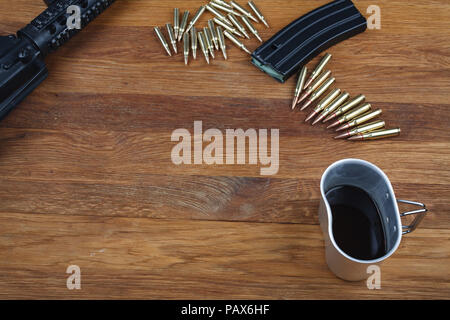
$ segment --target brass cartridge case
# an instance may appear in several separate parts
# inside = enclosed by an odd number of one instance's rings
[[[215,59],[214,48],[214,47],[211,34],[209,29],[208,27],[204,27],[203,32],[204,36],[205,36],[207,48],[209,49],[210,55],[211,55],[213,59]]]
[[[306,80],[308,69],[306,65],[304,65],[299,74],[296,86],[294,97],[294,99],[292,103],[292,109],[294,109],[297,104],[299,98],[301,94],[304,84]]]
[[[342,134],[339,135],[334,138],[336,139],[341,139],[356,135],[360,133],[365,133],[381,129],[385,127],[385,121],[381,120],[380,120],[359,126],[351,130],[348,130]]]
[[[350,96],[348,92],[342,92],[340,96],[335,99],[330,105],[323,109],[323,110],[313,123],[313,125],[314,125],[319,122],[327,116],[327,115],[335,110],[341,106],[349,97]]]
[[[181,20],[180,28],[178,36],[178,41],[180,42],[183,37],[184,33],[186,29],[187,24],[190,12],[189,11],[185,11],[183,15],[182,22]]]
[[[355,107],[361,103],[365,101],[365,96],[361,94],[360,94],[345,104],[341,107],[340,107],[335,111],[334,111],[323,121],[324,123],[336,117],[340,116]]]
[[[172,45],[173,49],[176,55],[177,53],[177,39],[175,37],[174,30],[171,24],[169,23],[166,24],[166,29],[169,36],[169,39]]]
[[[206,10],[207,10],[213,14],[214,15],[221,20],[222,20],[228,23],[231,23],[224,14],[222,14],[219,10],[208,4],[206,6]]]
[[[172,56],[169,46],[162,32],[159,27],[154,27],[154,30],[158,38],[169,56]]]
[[[321,73],[330,60],[331,60],[332,56],[331,54],[327,53],[321,60],[314,70],[312,72],[309,78],[305,84],[305,88],[309,86]]]
[[[200,47],[206,60],[208,64],[210,63],[208,49],[206,42],[205,36],[204,36],[203,32],[198,32],[198,40],[200,44]]]
[[[234,1],[230,1],[230,5],[235,9],[241,13],[242,15],[247,17],[257,23],[258,23],[258,21],[250,12],[245,9],[240,5],[236,2]]]
[[[300,98],[298,102],[299,103],[303,101],[305,99],[311,94],[318,88],[319,88],[322,83],[330,76],[331,76],[331,72],[332,71],[328,70],[324,72],[304,91],[304,92],[302,96]]]
[[[185,65],[188,65],[189,55],[190,46],[189,48],[189,42],[190,36],[189,38],[189,33],[184,33],[183,39],[184,45],[184,57]]]
[[[215,27],[214,22],[211,18],[209,21],[208,19],[208,26],[210,30],[211,36],[212,34],[212,39],[214,44],[215,50],[219,50],[218,36]]]
[[[373,111],[365,113],[360,116],[357,117],[338,128],[336,131],[340,131],[354,127],[364,123],[371,120],[376,117],[382,113],[382,109],[378,109]]]
[[[234,8],[229,8],[218,3],[214,1],[210,2],[211,3],[209,4],[217,9],[224,11],[224,12],[233,14],[239,16],[243,15],[242,14],[237,12],[232,9]]]
[[[232,14],[228,14],[228,18],[239,31],[241,33],[248,39],[250,39],[249,35],[247,34],[246,30],[242,24],[239,21],[236,17],[236,16]]]
[[[374,131],[365,133],[360,133],[356,135],[349,138],[347,139],[350,140],[376,140],[400,135],[402,129],[398,128],[394,128],[396,129],[378,130]]]
[[[238,36],[243,38],[244,37],[234,26],[227,23],[221,20],[216,17],[212,19],[216,24],[222,27],[226,30],[227,30],[232,33],[237,35]]]
[[[324,109],[334,101],[334,99],[338,97],[341,92],[341,90],[337,88],[331,91],[326,97],[321,100],[310,114],[306,119],[305,122],[307,122],[322,111]]]
[[[224,37],[223,30],[221,26],[217,26],[217,33],[220,47],[225,60],[227,60],[227,56],[225,39]]]
[[[195,26],[191,28],[191,47],[194,60],[195,59],[197,58],[197,54],[198,40],[197,30]]]
[[[305,103],[302,107],[301,110],[303,110],[309,106],[312,103],[321,97],[331,86],[335,81],[335,78],[333,77],[328,79],[319,87],[319,88],[310,95]]]
[[[230,5],[230,4],[223,0],[213,0],[212,2],[218,3],[219,4],[230,9],[234,8]]]
[[[259,33],[256,28],[255,28],[251,22],[248,17],[244,16],[241,16],[241,19],[243,22],[254,36],[261,42],[263,42],[262,38],[260,37]]]
[[[343,124],[367,112],[371,109],[371,104],[367,103],[364,104],[354,109],[345,114],[332,124],[326,128],[332,128],[339,125]]]
[[[227,30],[225,30],[224,33],[225,36],[229,39],[237,46],[241,49],[248,53],[249,54],[251,54],[251,51],[246,48],[244,44],[240,41],[231,33]]]
[[[263,14],[262,13],[258,8],[253,1],[249,1],[248,4],[255,14],[266,27],[269,28],[269,26]]]
[[[202,15],[205,12],[206,8],[203,4],[198,10],[190,22],[188,26],[185,31],[185,32],[189,32],[191,29],[199,19]]]
[[[179,8],[174,8],[174,19],[173,23],[174,33],[175,39],[178,39],[179,27],[180,23],[179,16]]]

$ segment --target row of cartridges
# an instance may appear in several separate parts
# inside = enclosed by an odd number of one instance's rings
[[[253,34],[261,43],[262,41],[258,31],[251,21],[256,22],[261,22],[267,27],[269,27],[265,18],[253,1],[248,2],[249,8],[253,11],[254,15],[235,1],[228,2],[221,0],[214,0],[200,7],[188,24],[190,11],[185,11],[180,22],[180,12],[178,8],[174,8],[174,18],[173,25],[167,22],[166,27],[168,37],[174,53],[178,54],[177,42],[183,41],[184,62],[187,66],[191,49],[194,60],[197,58],[197,49],[199,44],[206,61],[209,65],[210,61],[210,56],[215,59],[215,50],[221,50],[225,60],[227,57],[227,50],[225,38],[227,38],[241,49],[251,55],[251,51],[237,37],[250,39],[249,32]],[[153,29],[168,55],[172,57],[172,52],[169,45],[162,31],[158,26]],[[208,21],[208,25],[202,29],[197,29],[196,24],[205,11],[210,12],[214,17]]]
[[[305,65],[300,71],[295,91],[294,99],[292,103],[292,110],[299,106],[300,110],[304,110],[314,103],[318,101],[314,109],[307,117],[305,123],[312,120],[312,126],[320,122],[325,123],[330,123],[326,129],[333,129],[341,133],[334,139],[360,140],[375,140],[399,135],[401,131],[400,128],[385,129],[386,122],[376,118],[382,113],[381,109],[373,110],[371,104],[365,102],[366,97],[361,94],[355,97],[351,98],[348,92],[336,88],[326,93],[337,80],[332,76],[331,71],[325,69],[332,56],[327,53],[308,77],[308,69]]]

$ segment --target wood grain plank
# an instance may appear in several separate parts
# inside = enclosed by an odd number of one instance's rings
[[[282,137],[307,137],[311,139],[320,139],[324,137],[333,137],[333,130],[326,130],[324,125],[311,126],[302,123],[306,116],[306,112],[291,112],[287,99],[268,99],[228,97],[212,97],[189,95],[185,97],[147,94],[103,94],[101,98],[94,94],[67,93],[65,92],[53,94],[39,91],[22,104],[0,123],[0,128],[19,128],[63,130],[70,128],[80,130],[104,130],[140,132],[155,130],[170,135],[174,129],[186,128],[192,131],[194,121],[202,121],[204,129],[215,128],[222,130],[233,128],[279,128]],[[450,104],[408,104],[380,102],[368,100],[374,109],[383,109],[382,117],[388,125],[401,127],[406,138],[402,139],[411,142],[447,142],[450,138],[450,132],[447,127],[450,122]],[[326,145],[332,145],[334,141],[328,140]],[[190,112],[183,112],[186,108]]]
[[[0,174],[4,177],[24,177],[54,179],[59,177],[75,180],[119,180],[130,174],[159,174],[232,176],[261,177],[260,165],[174,165],[171,159],[171,151],[177,142],[170,142],[170,133],[148,132],[129,132],[69,130],[65,132],[50,130],[9,129],[0,129],[2,140],[0,147]],[[416,183],[426,182],[436,184],[449,184],[450,172],[442,169],[449,167],[449,144],[445,142],[434,142],[427,144],[406,144],[407,133],[399,138],[356,144],[345,141],[330,141],[331,137],[319,136],[312,143],[309,137],[280,137],[280,158],[279,171],[275,177],[282,178],[298,178],[319,180],[325,168],[339,159],[352,157],[365,159],[374,163],[384,170],[395,182]]]
[[[226,297],[230,299],[260,298],[264,299],[327,298],[345,299],[380,298],[404,299],[421,297],[426,299],[446,297],[450,291],[449,270],[448,230],[429,230],[423,229],[404,239],[399,249],[382,267],[382,290],[368,290],[364,282],[349,283],[338,279],[328,270],[325,262],[322,236],[318,226],[274,224],[170,221],[124,218],[82,217],[52,215],[3,213],[0,218],[0,253],[4,258],[0,260],[0,296],[4,298],[24,297],[29,298],[87,298],[166,299],[170,298],[187,299],[210,299]],[[82,290],[69,292],[66,287],[66,268],[73,264],[79,265],[82,273]]]
[[[317,212],[320,200],[319,183],[314,180],[232,177],[140,175],[132,177],[120,184],[78,181],[59,181],[55,179],[39,181],[26,179],[0,179],[1,190],[0,197],[0,212],[34,213],[59,215],[115,217],[141,217],[157,219],[231,221],[278,223],[294,223],[315,225],[319,223]],[[450,191],[449,185],[408,184],[395,183],[394,188],[399,199],[420,200],[428,205],[429,211],[420,228],[446,229],[450,227],[450,216],[446,196]],[[400,206],[400,211],[406,211],[409,206]]]
[[[334,133],[304,124],[305,113],[289,111],[295,79],[281,85],[252,66],[246,54],[229,44],[229,62],[218,58],[208,67],[201,58],[184,67],[181,55],[167,58],[153,33],[152,27],[171,21],[173,7],[195,12],[200,4],[197,0],[151,1],[120,0],[62,48],[47,58],[50,77],[0,124],[0,298],[175,298],[179,299],[232,298],[296,299],[303,298],[377,298],[450,298],[449,250],[450,198],[450,42],[450,2],[443,0],[406,1],[377,1],[382,13],[382,30],[370,30],[330,49],[334,57],[329,66],[337,79],[337,86],[353,95],[364,93],[375,108],[383,108],[383,119],[391,126],[400,126],[404,132],[398,138],[359,144],[331,140]],[[321,174],[334,161],[350,157],[371,161],[383,169],[392,181],[397,197],[425,202],[431,210],[420,228],[403,240],[398,252],[382,266],[382,291],[368,291],[364,283],[344,283],[329,272],[325,264],[322,235],[317,225],[318,187]],[[260,177],[260,166],[236,165],[210,166],[175,166],[170,159],[172,131],[180,127],[193,131],[193,121],[202,120],[204,128],[269,128],[280,128],[280,170],[274,177]],[[271,29],[256,25],[265,40],[290,21],[328,1],[257,0],[269,21]],[[44,9],[43,1],[18,0],[13,3],[0,1],[0,34],[15,33]],[[65,289],[66,269],[69,264],[80,264],[83,275],[83,291],[75,292]],[[372,0],[360,0],[355,3],[364,15]],[[245,43],[253,50],[260,44],[254,39]]]

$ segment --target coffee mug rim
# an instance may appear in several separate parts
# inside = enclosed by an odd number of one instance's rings
[[[365,160],[358,159],[352,158],[348,158],[337,161],[332,164],[326,169],[321,178],[320,188],[322,199],[326,207],[326,212],[328,220],[328,234],[329,238],[333,245],[341,255],[350,260],[358,263],[369,264],[375,264],[380,262],[386,259],[392,255],[398,248],[400,244],[402,237],[402,226],[400,217],[400,213],[398,207],[397,202],[393,188],[391,182],[387,176],[380,168],[373,164]],[[397,219],[397,228],[398,236],[396,241],[393,247],[384,255],[376,259],[370,260],[361,260],[350,256],[343,251],[341,249],[337,244],[334,238],[332,230],[332,223],[333,221],[331,213],[331,209],[328,202],[325,194],[324,185],[324,180],[328,173],[336,167],[344,163],[349,163],[362,164],[372,168],[379,173],[384,180],[387,185],[390,192],[392,196],[392,201],[394,201],[395,206],[394,206]]]

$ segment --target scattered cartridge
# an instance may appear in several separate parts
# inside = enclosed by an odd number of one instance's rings
[[[322,83],[330,76],[331,76],[331,72],[332,71],[328,70],[324,72],[310,85],[301,96],[298,101],[298,103],[300,103],[316,90],[318,88],[319,88]]]
[[[244,35],[239,32],[233,25],[221,20],[216,17],[213,20],[216,24],[222,27],[226,30],[227,30],[232,33],[235,34],[240,37],[244,38]]]
[[[305,109],[311,104],[322,96],[331,86],[335,81],[335,78],[333,77],[328,79],[316,90],[316,91],[312,93],[305,103],[301,108],[301,110],[304,110]]]
[[[381,120],[380,120],[359,126],[351,130],[347,130],[347,131],[335,137],[334,139],[342,139],[350,137],[360,133],[365,133],[377,130],[382,129],[385,127],[385,121]]]
[[[341,90],[337,88],[331,91],[326,97],[321,100],[310,114],[305,120],[306,123],[323,110],[329,105],[333,102],[334,99],[338,97],[341,92]]]
[[[225,60],[227,60],[227,58],[226,45],[224,36],[223,31],[221,26],[217,26],[217,32],[219,44],[223,55]]]
[[[162,32],[159,27],[154,27],[155,32],[158,38],[169,56],[172,56],[169,46]]]
[[[296,107],[297,103],[302,91],[307,75],[308,69],[306,65],[305,64],[299,74],[299,75],[296,86],[293,103],[292,104],[292,110]]]
[[[169,37],[169,39],[172,45],[173,49],[176,55],[177,53],[177,41],[175,37],[174,30],[171,24],[167,22],[166,27]]]
[[[228,14],[228,18],[239,31],[241,33],[248,39],[250,39],[249,35],[247,34],[246,30],[242,24],[239,21],[236,17],[236,16],[232,14]]]
[[[224,11],[224,12],[233,14],[239,16],[241,16],[241,13],[238,13],[231,8],[229,8],[220,4],[216,2],[212,1],[211,3],[210,1],[210,5],[216,8],[217,9]]]
[[[249,1],[248,4],[254,12],[255,14],[268,29],[269,27],[269,26],[265,18],[261,12],[256,6],[253,1]]]
[[[360,133],[347,139],[348,140],[356,140],[354,141],[361,140],[375,140],[380,139],[397,136],[401,134],[401,129],[399,128],[394,128],[396,129],[380,130],[374,131],[366,133]]]
[[[335,110],[341,106],[349,97],[350,96],[348,92],[342,92],[340,96],[335,99],[330,105],[323,109],[323,110],[320,115],[316,118],[312,124],[313,125],[314,125],[323,120],[327,115]]]
[[[202,15],[205,12],[206,8],[205,6],[201,6],[198,10],[189,24],[185,32],[189,32],[191,29],[199,19]]]
[[[231,33],[227,30],[225,30],[224,33],[225,36],[229,39],[237,46],[241,49],[248,53],[249,54],[251,54],[251,51],[246,48],[244,44],[240,41]]]
[[[180,21],[179,20],[179,8],[175,8],[174,11],[174,24],[173,26],[174,30],[174,34],[176,40],[178,38],[179,30]]]
[[[230,24],[231,23],[224,14],[223,15],[220,11],[213,7],[208,4],[207,6],[206,4],[206,9],[214,15],[219,19],[224,21],[225,22]]]
[[[189,40],[190,38],[189,33],[184,33],[183,39],[184,45],[184,57],[185,65],[188,65],[189,55],[189,48],[190,50],[189,44]]]
[[[184,33],[186,29],[187,24],[190,12],[189,11],[185,11],[183,15],[182,21],[181,21],[179,33],[178,38],[179,43],[183,37]]]
[[[218,36],[216,31],[214,23],[212,19],[211,19],[209,20],[208,21],[208,25],[210,32],[212,36],[212,39],[214,44],[215,50],[219,50]]]
[[[312,72],[309,78],[305,84],[305,88],[309,86],[321,73],[332,57],[332,55],[328,53],[321,59],[321,60],[314,70]]]
[[[241,16],[241,19],[247,27],[260,42],[264,42],[263,41],[259,34],[257,30],[253,25],[249,19],[245,16]]]
[[[328,129],[336,127],[336,126],[341,125],[371,110],[371,105],[372,104],[366,103],[361,106],[354,109],[345,114],[336,121],[326,128]]]
[[[228,9],[232,9],[233,8],[230,4],[223,0],[213,0],[212,2],[216,3],[228,8]]]
[[[210,54],[213,59],[215,59],[214,48],[212,37],[210,31],[208,27],[204,27],[203,32],[204,36],[205,36],[207,48],[209,49]]]
[[[352,120],[347,123],[336,129],[337,132],[340,131],[344,130],[349,129],[367,122],[375,118],[382,113],[382,109],[378,109],[364,114]]]
[[[240,5],[236,2],[234,1],[230,1],[230,5],[235,9],[240,12],[243,16],[245,16],[250,19],[257,23],[258,23],[258,21],[250,12],[245,9]]]
[[[198,40],[200,44],[200,47],[206,60],[208,64],[210,63],[209,59],[209,55],[207,46],[205,37],[202,32],[198,32]]]
[[[194,25],[191,30],[191,46],[193,58],[196,59],[197,57],[197,53],[198,39],[196,27]]]
[[[360,94],[341,107],[340,107],[331,113],[328,117],[323,120],[323,123],[328,122],[328,121],[337,117],[340,116],[353,108],[357,106],[365,100],[365,96],[361,94]]]

